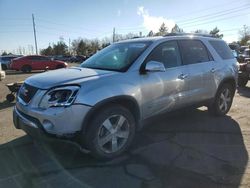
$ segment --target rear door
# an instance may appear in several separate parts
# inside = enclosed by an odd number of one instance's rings
[[[42,56],[40,57],[41,65],[43,70],[48,69],[50,69],[53,65],[48,57]]]
[[[182,58],[183,64],[187,66],[188,73],[185,78],[188,83],[188,88],[187,97],[189,98],[187,103],[194,104],[194,103],[204,101],[208,99],[212,98],[214,89],[214,80],[213,82],[214,76],[213,77],[214,70],[213,65],[214,61],[211,55],[202,41],[198,40],[190,39],[185,39],[187,40],[182,40],[178,41],[181,51]]]

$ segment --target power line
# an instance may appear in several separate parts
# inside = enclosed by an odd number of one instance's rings
[[[242,10],[247,9],[250,7],[250,4],[245,4],[245,5],[238,7],[222,11],[212,13],[204,15],[197,17],[192,18],[179,21],[178,22],[178,23],[182,23],[185,24],[187,22],[191,22],[189,21],[193,22],[195,20],[199,20],[199,19],[208,17],[207,19],[219,16],[226,14],[224,13],[230,14],[230,13],[242,11]]]
[[[192,15],[197,13],[204,12],[208,11],[209,10],[217,8],[222,6],[232,5],[236,3],[237,3],[238,6],[240,2],[241,3],[246,2],[244,1],[237,1],[233,0],[233,1],[226,2],[228,3],[225,5],[225,3],[221,3],[214,6],[203,8],[205,9],[201,9],[197,11],[192,11],[191,13],[187,13],[180,15],[177,16],[180,18]],[[176,20],[176,21],[180,22],[177,20]]]
[[[52,30],[61,32],[72,33],[80,34],[84,33],[89,35],[93,35],[93,33],[87,32],[83,30],[79,31],[81,30],[78,31],[70,29],[69,30],[61,29],[53,27],[49,27],[39,24],[38,27],[40,29]]]
[[[225,20],[233,18],[238,17],[249,15],[250,15],[250,13],[248,14],[243,15],[243,14],[231,16],[229,17],[223,18],[212,20],[209,21],[196,24],[193,24],[186,26],[183,27],[186,28],[196,26],[202,25],[215,22],[218,21]]]
[[[228,12],[227,10],[227,13],[222,13],[212,16],[211,16],[208,18],[200,20],[197,20],[197,19],[201,19],[201,17],[193,20],[196,20],[196,21],[191,20],[187,23],[183,23],[182,25],[188,25],[199,22],[206,20],[210,20],[210,19],[219,17],[227,15],[232,15],[230,14],[238,12],[249,9],[250,7],[250,6],[246,7],[245,7],[235,11],[232,11]]]
[[[102,30],[92,29],[80,26],[74,27],[76,26],[73,27],[68,24],[59,23],[46,20],[38,18],[36,19],[44,23],[56,25],[60,26],[64,26],[65,27],[66,26],[72,28],[74,28],[80,30],[88,30],[93,32],[94,31],[99,32]]]

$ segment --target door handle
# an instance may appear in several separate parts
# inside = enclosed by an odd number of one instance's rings
[[[216,71],[215,68],[211,68],[213,69],[209,70],[213,73]]]
[[[183,80],[188,77],[188,74],[182,74],[177,77],[182,80]]]

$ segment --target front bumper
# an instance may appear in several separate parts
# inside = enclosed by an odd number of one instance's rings
[[[76,104],[74,104],[68,107],[57,107],[49,108],[45,110],[40,109],[33,104],[32,103],[27,105],[23,104],[18,97],[18,101],[16,103],[16,110],[17,110],[25,115],[29,116],[33,123],[40,124],[40,128],[45,130],[47,133],[59,136],[71,135],[82,130],[83,122],[86,115],[91,108],[92,107],[80,104],[74,105]]]
[[[50,142],[56,142],[72,144],[79,148],[82,152],[87,153],[89,153],[89,151],[82,147],[79,143],[79,141],[77,137],[77,134],[75,134],[73,138],[63,137],[58,137],[58,135],[54,135],[46,132],[46,131],[42,126],[42,124],[40,124],[38,119],[32,117],[25,114],[21,112],[15,107],[14,106],[13,115],[13,121],[14,125],[17,129],[21,129],[25,131],[28,135],[32,136],[35,139],[42,140]]]

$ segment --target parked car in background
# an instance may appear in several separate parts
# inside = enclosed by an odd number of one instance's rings
[[[238,85],[241,87],[245,87],[247,84],[250,78],[250,50],[249,48],[245,48],[244,53],[243,51],[243,55],[242,53],[240,57],[241,58],[239,66],[239,72]]]
[[[1,61],[0,63],[0,81],[4,79],[5,77],[5,72],[6,71],[2,70]]]
[[[238,59],[239,63],[247,63],[245,62],[249,61],[250,57],[250,49],[249,48],[245,48],[244,46],[244,51],[243,49],[242,53],[239,54]]]
[[[56,69],[63,68],[67,67],[67,63],[66,63],[62,61],[54,60],[45,56],[36,55],[32,55],[30,56],[26,56],[17,58],[12,60],[11,63],[10,68],[13,70],[25,72],[30,72],[33,70],[52,70]]]
[[[22,55],[7,55],[5,56],[0,56],[0,59],[2,70],[5,70],[10,69],[10,64],[12,59],[20,57],[22,57]]]
[[[38,74],[28,78],[19,91],[16,105],[14,109],[13,118],[15,127],[24,130],[29,134],[41,133],[44,137],[65,139],[76,142],[82,147],[88,149],[95,157],[108,159],[116,157],[129,148],[137,130],[141,130],[143,120],[159,114],[191,106],[207,106],[212,115],[223,116],[230,110],[235,92],[238,74],[237,62],[230,49],[224,41],[213,37],[184,34],[173,36],[142,38],[144,39],[134,39],[115,43],[103,49],[85,61],[81,66]]]
[[[73,56],[71,59],[71,62],[76,62],[77,63],[85,61],[87,58],[86,56],[78,55],[77,56]]]
[[[72,56],[70,55],[57,55],[52,58],[55,60],[57,60],[67,62],[71,62]]]
[[[245,49],[249,48],[249,46],[240,46],[239,52],[242,53],[244,53]]]

